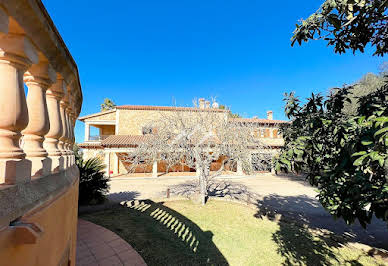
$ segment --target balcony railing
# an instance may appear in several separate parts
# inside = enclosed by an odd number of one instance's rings
[[[92,135],[94,136],[89,136],[89,141],[101,141],[107,138],[108,137],[112,135]]]
[[[74,165],[74,156],[72,150],[74,139],[74,130],[75,122],[80,112],[82,101],[82,96],[77,67],[74,61],[42,4],[40,0],[32,1],[34,7],[32,8],[22,0],[0,2],[0,148],[0,184],[12,185],[26,182],[34,178],[60,172]],[[27,96],[26,98],[23,86],[27,86]],[[29,23],[33,20],[40,22]],[[20,10],[20,6],[26,7]]]

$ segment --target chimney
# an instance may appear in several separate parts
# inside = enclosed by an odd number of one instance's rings
[[[205,101],[205,108],[208,109],[210,108],[210,101]]]
[[[253,116],[252,119],[258,119],[258,116]]]
[[[201,98],[197,101],[199,101],[199,107],[200,109],[204,109],[205,107],[205,99],[204,98]]]
[[[267,111],[267,119],[269,120],[273,120],[273,111]]]
[[[212,108],[217,109],[219,108],[219,104],[217,102],[213,102],[212,104]]]

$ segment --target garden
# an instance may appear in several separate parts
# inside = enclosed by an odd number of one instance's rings
[[[102,211],[81,215],[81,218],[103,226],[116,233],[134,247],[148,265],[285,265],[384,265],[384,261],[370,256],[363,250],[349,245],[340,237],[328,231],[310,228],[284,219],[272,219],[262,215],[255,209],[238,203],[215,200],[210,200],[206,205],[201,206],[188,200],[183,200],[160,202],[146,201],[129,201]]]

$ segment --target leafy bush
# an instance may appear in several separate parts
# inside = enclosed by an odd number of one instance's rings
[[[344,113],[344,104],[350,100],[349,93],[350,88],[339,89],[327,98],[313,94],[303,106],[293,94],[286,95],[286,113],[293,122],[282,129],[285,141],[285,145],[277,160],[276,169],[280,171],[304,172],[309,182],[318,188],[320,202],[333,216],[343,218],[348,224],[353,223],[356,219],[365,227],[374,215],[388,223],[388,84],[387,81],[381,88],[363,97],[358,98],[358,106],[357,115],[353,116]]]
[[[103,174],[105,174],[104,170],[105,166],[99,158],[91,158],[87,160],[84,160],[80,157],[76,155],[76,163],[78,167],[80,172],[79,195],[79,205],[94,204],[99,204],[105,201],[105,195],[108,191],[109,187],[108,181],[110,179]]]

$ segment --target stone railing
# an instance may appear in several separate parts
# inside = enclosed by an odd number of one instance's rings
[[[0,0],[0,261],[6,261],[8,265],[74,265],[77,214],[78,184],[79,174],[72,149],[74,141],[74,126],[81,109],[82,95],[77,66],[43,5],[40,0]]]
[[[10,185],[28,181],[35,178],[58,172],[66,169],[74,164],[74,156],[72,150],[74,139],[73,129],[81,107],[82,97],[76,65],[64,45],[57,47],[53,46],[63,42],[53,25],[50,33],[55,36],[43,36],[46,32],[35,32],[36,29],[27,23],[35,17],[24,17],[23,10],[27,14],[32,11],[22,7],[24,2],[34,2],[38,7],[42,7],[40,1],[7,1],[2,5],[0,0],[0,152],[0,184]],[[50,37],[54,40],[42,41],[42,37]],[[43,11],[39,16],[48,16],[44,9]],[[25,85],[27,89],[27,97],[25,97]],[[44,21],[49,25],[51,20]],[[15,11],[15,18],[11,15]],[[52,47],[48,47],[52,41]]]

